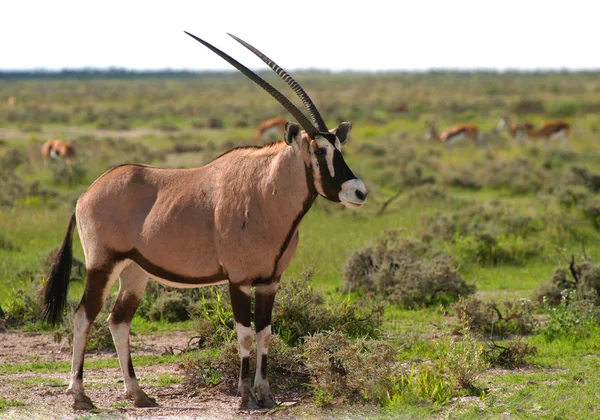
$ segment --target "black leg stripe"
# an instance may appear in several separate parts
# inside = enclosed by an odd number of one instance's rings
[[[248,378],[249,376],[250,365],[250,361],[249,357],[244,357],[243,359],[242,357],[241,369],[241,373],[240,373],[242,381]]]
[[[261,375],[262,379],[267,379],[267,364],[268,356],[267,354],[263,354],[262,356],[261,365]]]

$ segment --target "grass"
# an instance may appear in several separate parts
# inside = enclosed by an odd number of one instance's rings
[[[70,372],[71,368],[70,362],[30,362],[30,363],[6,365],[0,366],[0,374],[10,374],[27,372],[44,373]],[[179,354],[177,355],[166,355],[162,356],[150,355],[132,356],[133,366],[148,366],[158,364],[172,364],[181,362],[187,356]],[[111,359],[98,359],[85,361],[84,369],[94,369],[119,368],[119,363],[117,358]]]

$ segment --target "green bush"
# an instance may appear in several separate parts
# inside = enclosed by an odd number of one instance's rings
[[[346,290],[375,295],[378,298],[405,308],[417,308],[440,304],[446,304],[458,300],[459,296],[472,294],[475,290],[475,286],[467,284],[452,264],[451,259],[448,255],[430,250],[424,243],[410,241],[400,238],[398,231],[392,231],[387,233],[372,246],[367,247],[352,254],[344,267],[344,282]]]

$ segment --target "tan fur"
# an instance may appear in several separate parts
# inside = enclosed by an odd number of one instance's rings
[[[17,98],[13,96],[14,97],[9,97],[7,103],[9,107],[13,107],[17,105]]]
[[[64,159],[67,164],[72,164],[75,153],[73,146],[66,142],[62,140],[58,139],[52,139],[43,144],[41,151],[44,162],[47,162],[53,152],[57,155]]]
[[[283,134],[285,129],[286,119],[282,117],[275,117],[264,121],[259,125],[255,139],[258,140],[262,138],[264,134],[268,131],[276,130],[282,134]]]

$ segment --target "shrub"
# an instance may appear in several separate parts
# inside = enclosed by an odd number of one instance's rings
[[[313,270],[309,270],[298,277],[289,278],[282,282],[274,304],[273,315],[273,332],[279,334],[284,341],[290,345],[298,344],[303,337],[322,331],[337,330],[351,337],[367,337],[374,338],[379,335],[379,329],[382,323],[383,307],[364,300],[353,302],[348,298],[340,300],[326,300],[324,296],[312,287]]]
[[[146,314],[149,320],[154,321],[178,322],[188,320],[190,317],[189,311],[190,305],[189,299],[181,293],[170,291],[161,294]]]
[[[37,322],[40,318],[41,310],[40,302],[37,293],[33,287],[29,287],[26,289],[18,289],[13,292],[4,304],[3,309],[3,317],[8,325],[20,326],[24,324]]]
[[[568,272],[566,268],[560,267],[556,268],[550,281],[537,289],[534,294],[534,300],[541,304],[552,307],[562,304],[565,297],[565,293],[570,295],[572,293],[579,299],[587,300],[593,305],[600,306],[600,265],[595,265],[587,260],[579,265],[575,264],[574,256]]]
[[[388,342],[380,340],[352,340],[340,332],[316,333],[307,338],[302,347],[304,363],[312,379],[315,394],[322,400],[329,401],[334,398],[343,397],[350,400],[381,401],[391,384],[391,378],[398,372],[399,366],[395,360],[396,352],[395,348]]]
[[[452,265],[450,257],[444,254],[430,251],[425,244],[401,239],[397,230],[387,233],[372,246],[360,250],[351,255],[344,268],[344,283],[347,290],[371,294],[406,308],[416,308],[440,304],[446,304],[457,300],[460,295],[468,295],[474,292],[475,287],[466,283],[462,277]]]
[[[199,388],[215,388],[223,392],[231,394],[237,393],[238,378],[240,367],[240,359],[237,341],[227,343],[218,349],[214,348],[208,351],[201,352],[196,356],[188,359],[181,364],[184,371],[184,379],[183,384],[185,389],[192,392],[197,392]],[[301,354],[297,348],[287,346],[278,336],[273,335],[269,351],[268,367],[269,377],[274,378],[271,382],[272,388],[275,392],[290,389],[298,390],[301,386],[309,384],[309,375],[303,362]],[[256,356],[254,345],[250,355],[250,371],[254,371],[256,367]]]
[[[488,349],[484,350],[484,356],[487,362],[492,366],[494,366],[509,369],[514,369],[520,367],[525,366],[526,362],[525,358],[530,355],[534,355],[538,352],[536,346],[531,346],[521,340],[511,340],[500,345],[493,342],[488,345]]]
[[[52,172],[52,182],[56,185],[63,185],[72,186],[81,184],[86,182],[85,175],[86,177],[87,172],[84,166],[81,162],[76,162],[72,165],[68,166],[61,161],[51,165],[50,164]]]
[[[517,301],[505,301],[501,307],[496,302],[484,302],[475,297],[462,297],[452,306],[463,328],[467,328],[474,333],[482,333],[503,336],[509,334],[528,334],[534,331],[536,323],[532,313],[533,307],[532,303],[528,300],[524,299]]]

